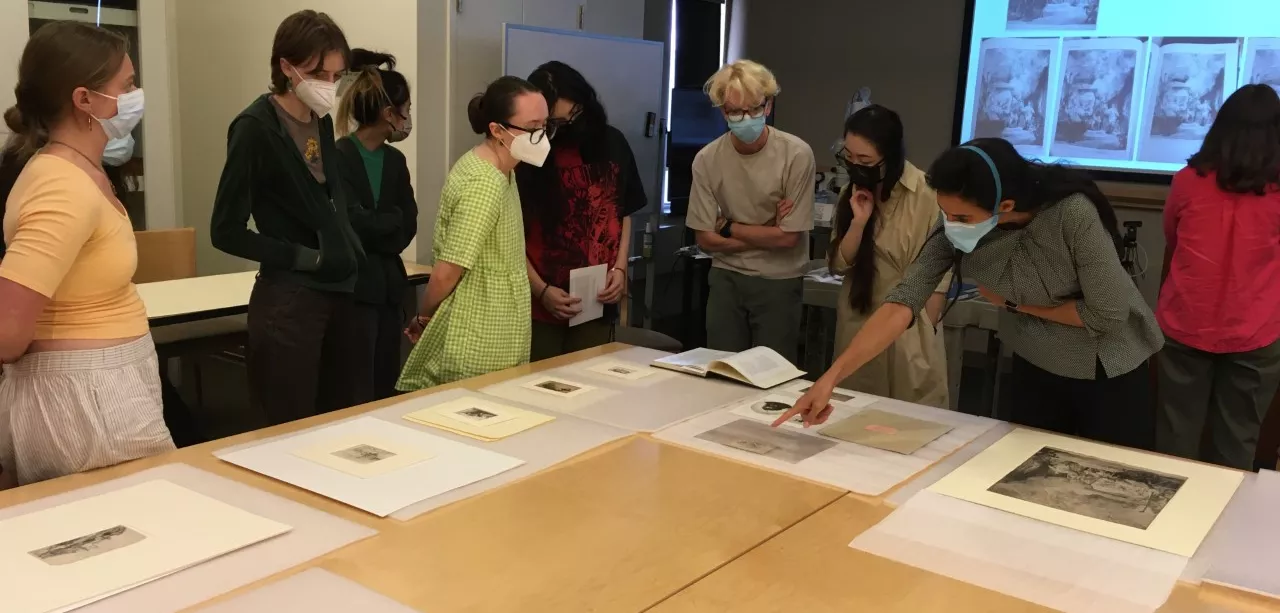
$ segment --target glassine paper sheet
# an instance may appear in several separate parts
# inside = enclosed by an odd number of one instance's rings
[[[1150,613],[1164,605],[1187,561],[1185,557],[1066,528],[923,490],[849,544],[852,548],[1067,613]]]
[[[72,610],[290,531],[291,526],[261,517],[159,478],[0,521],[0,588],[6,613],[48,613]]]
[[[1247,500],[1251,497],[1251,491],[1258,475],[1254,473],[1245,473],[1240,486],[1195,553],[1190,559],[1179,580],[1196,586],[1201,585],[1213,562],[1223,555],[1231,555],[1229,549],[1232,540],[1236,539],[1233,533],[1249,527],[1239,525],[1242,519],[1242,509],[1249,504]]]
[[[867,408],[839,422],[829,423],[818,431],[821,435],[871,447],[908,455],[917,451],[925,445],[950,431],[954,427],[948,425],[917,419],[875,409]]]
[[[290,532],[214,559],[78,609],[75,613],[170,613],[184,609],[296,566],[352,543],[377,534],[374,530],[237,482],[184,464],[168,464],[109,481],[95,484],[0,510],[0,521],[158,479],[167,480],[209,497],[229,503],[253,514],[294,527]]]
[[[930,487],[931,491],[1073,529],[1173,553],[1190,559],[1242,481],[1240,472],[1033,430],[1017,429]]]
[[[843,405],[852,408],[863,408],[885,398],[841,388],[836,388],[833,392],[830,401],[833,406]],[[813,383],[805,380],[797,380],[785,386],[783,391],[801,395],[809,390]]]
[[[897,507],[903,504],[917,493],[927,488],[1013,430],[1014,426],[1006,422],[1000,422],[984,434],[945,458],[889,495],[884,501],[890,506]]]
[[[953,430],[938,438],[909,456],[819,436],[817,428],[788,430],[836,443],[833,447],[794,463],[761,454],[726,446],[698,436],[743,418],[736,403],[672,426],[654,434],[657,439],[719,455],[866,495],[880,495],[980,436],[1000,422],[991,419],[891,400],[881,400],[874,406],[884,411],[952,426]],[[854,414],[859,410],[837,404],[827,423],[835,423]],[[749,402],[778,396],[794,403],[799,397],[798,393],[776,393],[757,396]]]
[[[590,369],[599,363],[614,362],[647,364],[670,354],[645,348],[634,347],[570,365],[546,373],[592,384],[596,389],[579,404],[575,401],[561,402],[544,394],[536,394],[527,402],[535,407],[572,414],[577,417],[634,432],[653,432],[731,403],[761,394],[759,390],[730,381],[687,376],[655,368],[656,375],[637,381],[627,381],[594,373]],[[530,393],[517,387],[528,378],[484,388],[482,392],[519,402]],[[526,396],[512,397],[511,390]]]
[[[1205,582],[1218,584],[1274,598],[1280,598],[1280,527],[1277,523],[1277,517],[1280,512],[1280,473],[1265,470],[1259,472],[1253,482],[1242,487],[1242,494],[1223,515],[1220,521],[1224,529],[1221,540],[1215,544],[1210,566],[1204,577]]]
[[[220,603],[197,609],[194,613],[276,613],[296,611],[310,613],[349,613],[356,611],[363,613],[416,613],[414,610],[342,576],[317,568],[313,568]]]
[[[629,436],[630,432],[567,415],[558,416],[548,423],[491,443],[480,443],[464,435],[439,430],[404,420],[405,415],[462,398],[487,398],[477,392],[464,389],[454,389],[418,397],[373,411],[365,415],[466,444],[480,446],[485,449],[525,461],[521,466],[412,504],[393,513],[391,517],[405,522],[427,512],[535,474],[598,447]],[[508,403],[513,407],[551,416],[551,412],[517,403]]]
[[[298,433],[293,433],[251,446],[214,453],[220,459],[383,517],[418,502],[521,466],[524,461],[415,429],[366,416]],[[330,441],[347,442],[359,439],[412,448],[429,458],[392,472],[363,478],[299,457],[295,452],[323,445]],[[361,462],[368,458],[354,457],[350,461]]]

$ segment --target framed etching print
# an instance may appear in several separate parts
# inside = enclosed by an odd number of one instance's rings
[[[1192,556],[1242,481],[1243,475],[1238,471],[1037,431],[1017,429],[930,487],[930,491],[1050,523],[1187,557]]]

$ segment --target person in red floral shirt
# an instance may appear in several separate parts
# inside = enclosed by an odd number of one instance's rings
[[[632,226],[630,216],[645,207],[647,200],[632,151],[623,134],[611,125],[595,90],[578,71],[561,62],[550,62],[537,68],[527,79],[543,93],[551,112],[547,133],[552,136],[552,152],[541,169],[522,164],[516,172],[523,212],[533,319],[531,361],[535,361],[611,342],[618,315],[617,305],[626,297],[628,284],[627,266]],[[581,299],[568,294],[570,270],[602,264],[609,266],[607,284],[597,297],[607,306],[604,318],[569,328],[568,320],[581,311]]]

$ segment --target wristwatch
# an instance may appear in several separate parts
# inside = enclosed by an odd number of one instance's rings
[[[1018,313],[1019,304],[1018,304],[1006,299],[1004,303],[1004,306],[1007,311],[1011,313]]]
[[[719,232],[720,235],[725,238],[732,238],[731,228],[734,222],[730,220],[726,220]]]

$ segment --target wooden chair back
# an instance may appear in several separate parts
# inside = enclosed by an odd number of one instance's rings
[[[138,262],[133,280],[134,284],[190,278],[196,276],[196,236],[193,227],[167,230],[141,231],[134,232],[137,244]]]

